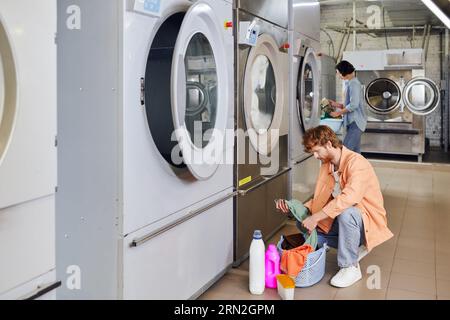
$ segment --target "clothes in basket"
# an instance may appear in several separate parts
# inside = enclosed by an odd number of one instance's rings
[[[326,264],[326,254],[328,246],[324,243],[323,247],[319,248],[315,251],[308,254],[305,259],[304,264],[301,270],[298,274],[293,276],[297,287],[302,288],[313,286],[322,280],[325,274]],[[285,241],[282,235],[277,247],[281,256],[287,251],[291,250],[282,250]]]

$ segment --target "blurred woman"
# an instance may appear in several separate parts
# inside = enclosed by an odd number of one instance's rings
[[[344,141],[344,146],[353,151],[361,154],[361,137],[367,126],[367,117],[364,105],[364,97],[362,85],[356,76],[355,68],[352,64],[345,60],[336,65],[336,71],[338,76],[346,82],[345,99],[345,103],[341,104],[331,100],[330,101],[331,106],[337,111],[331,113],[330,115],[335,118],[342,116],[344,121],[344,125],[347,131]]]

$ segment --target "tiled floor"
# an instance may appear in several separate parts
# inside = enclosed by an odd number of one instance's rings
[[[450,153],[440,148],[433,147],[431,148],[427,148],[426,152],[423,156],[423,163],[435,163],[450,164]],[[414,162],[418,162],[418,157],[414,155],[409,155],[387,154],[382,154],[366,153],[364,154],[368,159],[388,160],[397,161]]]
[[[361,261],[361,268],[364,276],[362,280],[350,288],[338,289],[329,285],[329,281],[338,269],[336,262],[336,253],[334,249],[327,253],[326,275],[320,283],[310,288],[297,288],[295,294],[295,299],[301,300],[312,299],[356,299],[360,300],[375,299],[439,299],[450,300],[450,165],[399,163],[380,161],[372,161],[381,183],[388,215],[389,226],[395,237],[375,249]],[[232,300],[263,299],[280,299],[275,289],[266,289],[263,296],[252,296],[248,289],[248,261],[236,269],[232,269],[199,299]],[[381,273],[380,289],[368,289],[368,283],[373,283],[372,273],[365,272],[372,266],[379,266]],[[298,232],[292,221],[269,242],[274,243],[279,239],[281,234],[289,234]]]

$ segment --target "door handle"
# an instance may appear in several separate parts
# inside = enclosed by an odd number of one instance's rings
[[[303,162],[304,162],[312,157],[312,155],[308,155],[310,156],[307,156],[301,159],[294,162],[294,166],[301,164]]]
[[[62,281],[59,281],[39,287],[34,291],[33,292],[26,295],[27,296],[22,297],[22,300],[34,300],[58,288],[62,285]]]
[[[232,192],[223,197],[208,204],[200,208],[190,212],[185,216],[177,220],[170,224],[160,228],[142,237],[134,239],[131,243],[130,247],[134,248],[139,246],[164,233],[189,220],[190,220],[204,212],[216,206],[237,195],[237,192]]]
[[[276,174],[270,177],[266,178],[264,178],[264,180],[253,186],[245,190],[238,190],[239,196],[244,196],[253,191],[281,176],[287,173],[293,169],[291,168],[284,168],[283,170]]]

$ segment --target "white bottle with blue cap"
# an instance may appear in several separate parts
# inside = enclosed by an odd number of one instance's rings
[[[249,289],[252,294],[257,295],[261,295],[264,293],[265,285],[265,245],[262,238],[262,233],[260,230],[256,230],[254,233],[252,242],[250,247],[249,276]]]

